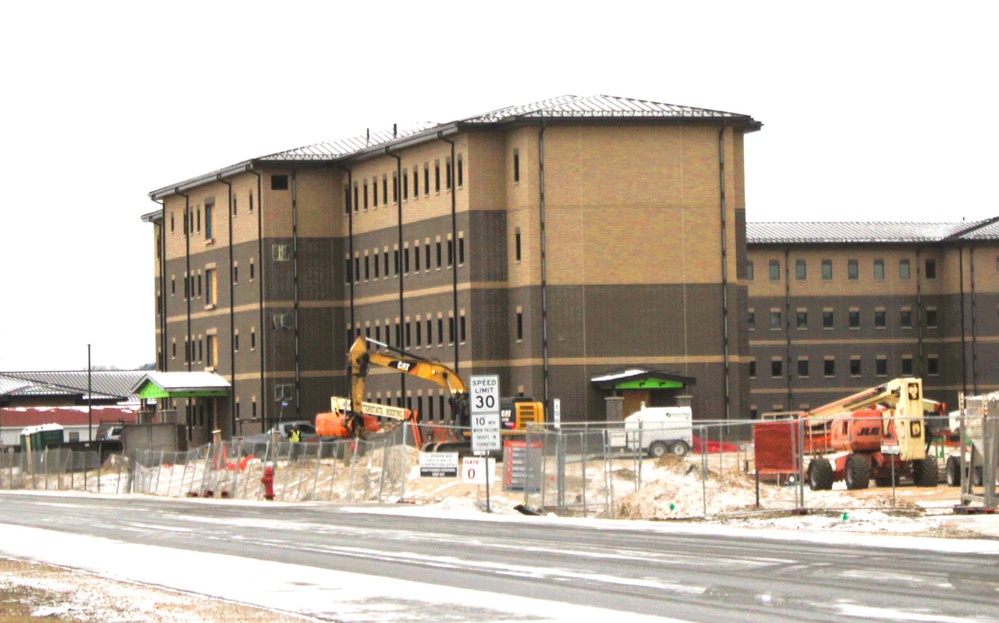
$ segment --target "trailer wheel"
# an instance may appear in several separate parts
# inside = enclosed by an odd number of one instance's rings
[[[921,460],[915,461],[912,464],[913,479],[916,486],[923,487],[936,487],[939,481],[939,468],[937,460],[935,456],[928,456]]]
[[[819,458],[811,460],[808,467],[808,478],[811,490],[831,490],[833,482],[833,471],[831,463],[828,460]]]
[[[865,489],[869,487],[871,466],[869,461],[866,456],[854,454],[847,457],[844,471],[844,475],[847,489],[852,490]]]
[[[952,456],[947,458],[946,467],[946,481],[949,486],[959,486],[961,483],[961,477],[960,458],[956,456]]]
[[[651,444],[648,449],[648,455],[653,458],[659,458],[667,454],[669,450],[667,446],[664,442],[660,441],[656,441]]]
[[[687,444],[683,441],[678,441],[670,446],[670,451],[674,456],[679,457],[684,457],[689,452],[689,448]]]

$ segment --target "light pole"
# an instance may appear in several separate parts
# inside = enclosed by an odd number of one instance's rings
[[[88,441],[93,441],[92,420],[92,384],[91,361],[91,346],[88,342],[88,353],[87,376],[88,381],[87,388],[88,390],[87,394],[88,416]]]

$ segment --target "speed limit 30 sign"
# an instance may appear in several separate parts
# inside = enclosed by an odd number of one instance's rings
[[[483,375],[481,376],[472,376],[470,380],[471,399],[472,449],[475,453],[487,452],[501,449],[500,426],[499,380],[498,375]]]

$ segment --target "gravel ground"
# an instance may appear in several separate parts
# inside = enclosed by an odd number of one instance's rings
[[[311,619],[145,585],[108,579],[80,571],[20,560],[0,559],[0,623],[10,623],[39,620],[48,621],[98,623],[242,623],[247,622],[300,623]]]

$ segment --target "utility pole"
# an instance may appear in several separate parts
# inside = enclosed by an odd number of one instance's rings
[[[87,386],[88,390],[87,400],[88,410],[88,441],[93,441],[92,420],[92,375],[91,368],[91,346],[88,342],[88,353],[87,376],[88,382]]]

